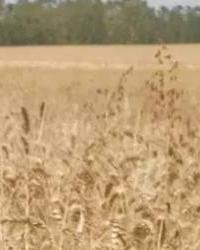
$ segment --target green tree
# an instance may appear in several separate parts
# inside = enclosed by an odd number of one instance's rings
[[[163,7],[156,9],[149,7],[145,1],[139,0],[110,0],[106,1],[100,0],[36,0],[33,2],[29,0],[19,0],[14,4],[8,4],[0,3],[0,44],[5,45],[42,44],[95,44],[110,43],[119,44],[146,43],[169,42],[173,43],[178,42],[200,42],[200,8],[184,8],[180,6],[170,9]]]

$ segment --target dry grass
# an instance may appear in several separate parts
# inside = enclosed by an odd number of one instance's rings
[[[154,68],[159,65],[154,59],[153,55],[158,46],[156,45],[143,46],[137,45],[139,46],[54,46],[16,47],[4,47],[0,48],[0,67],[8,66],[13,67],[31,67],[56,68],[61,69],[76,68],[96,70],[101,69],[126,69],[128,66],[133,65],[135,69],[139,69],[141,70]],[[200,45],[194,44],[192,45],[170,45],[169,48],[175,58],[179,58],[179,62],[181,67],[200,69],[200,59],[198,55],[200,50]]]
[[[1,88],[1,150],[0,193],[1,198],[0,245],[2,250],[152,250],[187,250],[200,248],[199,233],[200,204],[199,195],[200,175],[199,160],[200,136],[197,101],[181,82],[179,66],[165,46],[155,53],[154,59],[159,66],[159,70],[147,72],[146,81],[141,83],[143,76],[135,76],[134,68],[130,67],[123,72],[109,71],[106,76],[102,76],[102,71],[87,73],[75,70],[59,73],[37,69],[12,69],[12,75],[6,75],[6,69],[2,69]],[[87,79],[85,86],[71,80],[78,71],[81,80]],[[61,74],[59,89],[55,78]],[[30,74],[35,77],[30,83]],[[97,77],[99,85],[94,84]],[[43,73],[50,73],[50,77]],[[3,85],[6,78],[7,85]]]

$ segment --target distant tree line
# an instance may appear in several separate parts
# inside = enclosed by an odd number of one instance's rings
[[[53,44],[138,44],[136,43],[148,44],[164,42],[169,43],[191,43],[200,42],[200,7],[186,7],[178,6],[171,9],[164,7],[158,9],[149,7],[146,1],[136,0],[110,0],[106,1],[96,0],[37,0],[33,1],[25,0],[19,0],[14,4],[5,3],[0,0],[0,45],[20,45]]]

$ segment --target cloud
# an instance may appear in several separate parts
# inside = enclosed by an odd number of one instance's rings
[[[150,4],[148,5],[157,6],[163,5],[173,7],[171,6],[179,5],[188,6],[186,5],[193,6],[200,6],[200,0],[148,0],[146,1]]]

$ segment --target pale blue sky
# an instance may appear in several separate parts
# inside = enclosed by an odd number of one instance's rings
[[[199,5],[200,7],[200,0],[147,0],[147,1],[149,4],[150,5],[156,6],[159,5],[173,6],[176,5],[182,5],[186,6],[187,5],[191,6],[195,6]]]

